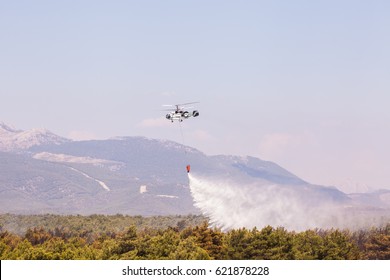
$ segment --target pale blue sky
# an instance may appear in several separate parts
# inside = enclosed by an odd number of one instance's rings
[[[200,101],[198,107],[201,117],[187,121],[183,126],[185,143],[209,154],[251,155],[276,162],[311,183],[341,185],[350,191],[363,188],[390,187],[390,132],[389,128],[390,120],[390,2],[386,1],[167,1],[0,1],[0,120],[17,128],[25,129],[43,127],[63,136],[81,139],[139,135],[181,141],[179,127],[163,119],[165,112],[159,111],[164,104]]]

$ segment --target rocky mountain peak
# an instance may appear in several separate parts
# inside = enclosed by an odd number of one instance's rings
[[[53,133],[46,129],[33,129],[25,131],[21,130],[17,130],[9,126],[2,122],[0,122],[0,151],[10,152],[15,151],[25,150],[30,148],[30,147],[49,144],[59,144],[64,143],[70,141]]]

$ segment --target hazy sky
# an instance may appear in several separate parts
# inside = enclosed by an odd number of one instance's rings
[[[172,124],[164,119],[161,105],[197,101],[201,117],[183,122],[184,142],[208,154],[250,155],[275,162],[307,181],[318,184],[343,186],[344,190],[385,187],[390,188],[390,53],[390,1],[169,1],[0,1],[0,120],[17,128],[26,129],[44,127],[60,135],[74,139],[107,138],[115,136],[144,136],[182,141],[178,123]]]

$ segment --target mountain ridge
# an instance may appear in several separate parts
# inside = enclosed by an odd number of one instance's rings
[[[65,138],[57,135],[46,129],[33,129],[24,131],[15,129],[9,126],[2,122],[0,122],[0,151],[6,152],[10,152],[23,151],[28,149],[32,147],[47,144],[59,144],[67,142],[71,140]]]
[[[200,210],[196,207],[185,168],[186,164],[191,164],[193,175],[212,178],[223,178],[235,181],[238,187],[255,183],[264,185],[277,186],[281,190],[286,189],[301,193],[302,200],[308,194],[320,201],[336,201],[353,205],[353,199],[371,206],[371,196],[357,196],[351,197],[334,188],[311,185],[275,163],[248,156],[246,157],[221,155],[209,156],[196,149],[168,140],[155,139],[139,136],[116,137],[104,140],[73,141],[56,135],[47,130],[28,130],[25,145],[18,144],[16,135],[25,135],[23,131],[10,128],[4,124],[0,124],[0,145],[6,139],[13,141],[10,145],[14,145],[12,149],[0,149],[0,212],[7,213],[38,214],[43,213],[66,214],[107,214],[156,215],[199,214]],[[373,201],[388,199],[387,192],[372,197]],[[380,207],[387,207],[390,203],[385,201]],[[39,135],[38,140],[30,135]]]

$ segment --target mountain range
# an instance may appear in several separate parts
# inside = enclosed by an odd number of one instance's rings
[[[59,136],[45,129],[35,129],[24,131],[12,128],[0,122],[0,213],[35,214],[43,213],[66,214],[117,214],[144,215],[197,214],[201,212],[195,205],[185,166],[191,163],[191,174],[206,177],[232,178],[244,184],[254,180],[267,184],[284,186],[299,189],[309,189],[323,200],[356,203],[365,207],[390,208],[390,192],[385,190],[373,193],[348,195],[333,187],[317,186],[304,181],[275,163],[252,157],[244,157],[225,155],[209,156],[196,149],[167,140],[151,139],[143,137],[118,137],[105,140],[74,141]]]

